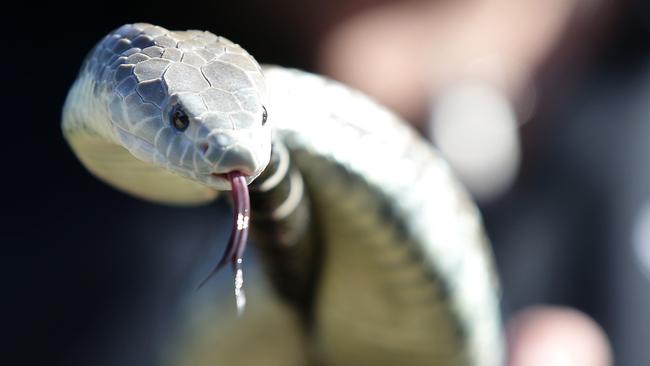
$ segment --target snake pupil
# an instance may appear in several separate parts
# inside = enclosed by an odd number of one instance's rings
[[[265,124],[267,120],[268,114],[266,108],[263,106],[262,105],[263,110],[262,121],[262,125],[266,125]]]
[[[172,113],[172,125],[176,130],[181,131],[185,131],[188,127],[190,122],[188,115],[179,107],[175,107]]]

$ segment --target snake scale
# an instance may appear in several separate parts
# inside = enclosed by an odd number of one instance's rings
[[[103,38],[89,53],[69,93],[63,111],[62,130],[70,146],[86,168],[102,180],[123,191],[146,200],[174,205],[194,205],[212,202],[220,191],[235,189],[231,174],[235,174],[251,188],[251,228],[271,286],[260,306],[250,305],[242,317],[233,317],[234,328],[219,324],[202,324],[218,342],[215,364],[406,365],[501,365],[503,352],[498,300],[498,284],[478,211],[436,151],[395,115],[358,92],[321,76],[275,66],[261,66],[238,44],[204,31],[172,31],[146,23],[123,25]],[[284,353],[282,364],[260,351],[264,346],[256,341],[241,343],[241,339],[256,340],[262,331],[270,332],[269,342],[299,342],[298,346],[276,346],[273,352]],[[161,363],[202,364],[199,355],[194,354]]]

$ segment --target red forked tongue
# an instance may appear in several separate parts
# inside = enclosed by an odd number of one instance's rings
[[[200,283],[199,288],[203,286],[208,280],[229,262],[231,263],[234,273],[235,293],[237,309],[239,314],[243,312],[246,301],[243,289],[243,281],[242,258],[246,246],[250,216],[250,202],[249,193],[245,177],[242,173],[236,171],[226,174],[231,184],[234,209],[234,222],[230,237],[227,246],[223,255],[218,263],[205,279]]]

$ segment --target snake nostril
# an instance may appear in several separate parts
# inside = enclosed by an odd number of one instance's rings
[[[199,151],[203,154],[207,154],[206,153],[209,148],[209,144],[206,142],[199,142],[201,143],[197,143],[197,147]]]

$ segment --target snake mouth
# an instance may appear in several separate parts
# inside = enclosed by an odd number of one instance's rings
[[[211,173],[206,176],[207,181],[216,184],[218,188],[218,190],[228,190],[228,189],[232,190],[232,185],[229,177],[229,173]],[[246,177],[245,174],[244,177]]]
[[[221,180],[227,181],[229,180],[228,175],[229,174],[223,173],[211,173],[210,176],[214,177]]]
[[[210,186],[220,191],[234,190],[229,177],[235,172],[223,173],[218,173],[214,172],[202,176],[205,182]],[[242,172],[236,171],[243,179],[247,185],[255,180],[256,176],[251,176],[246,172]]]

